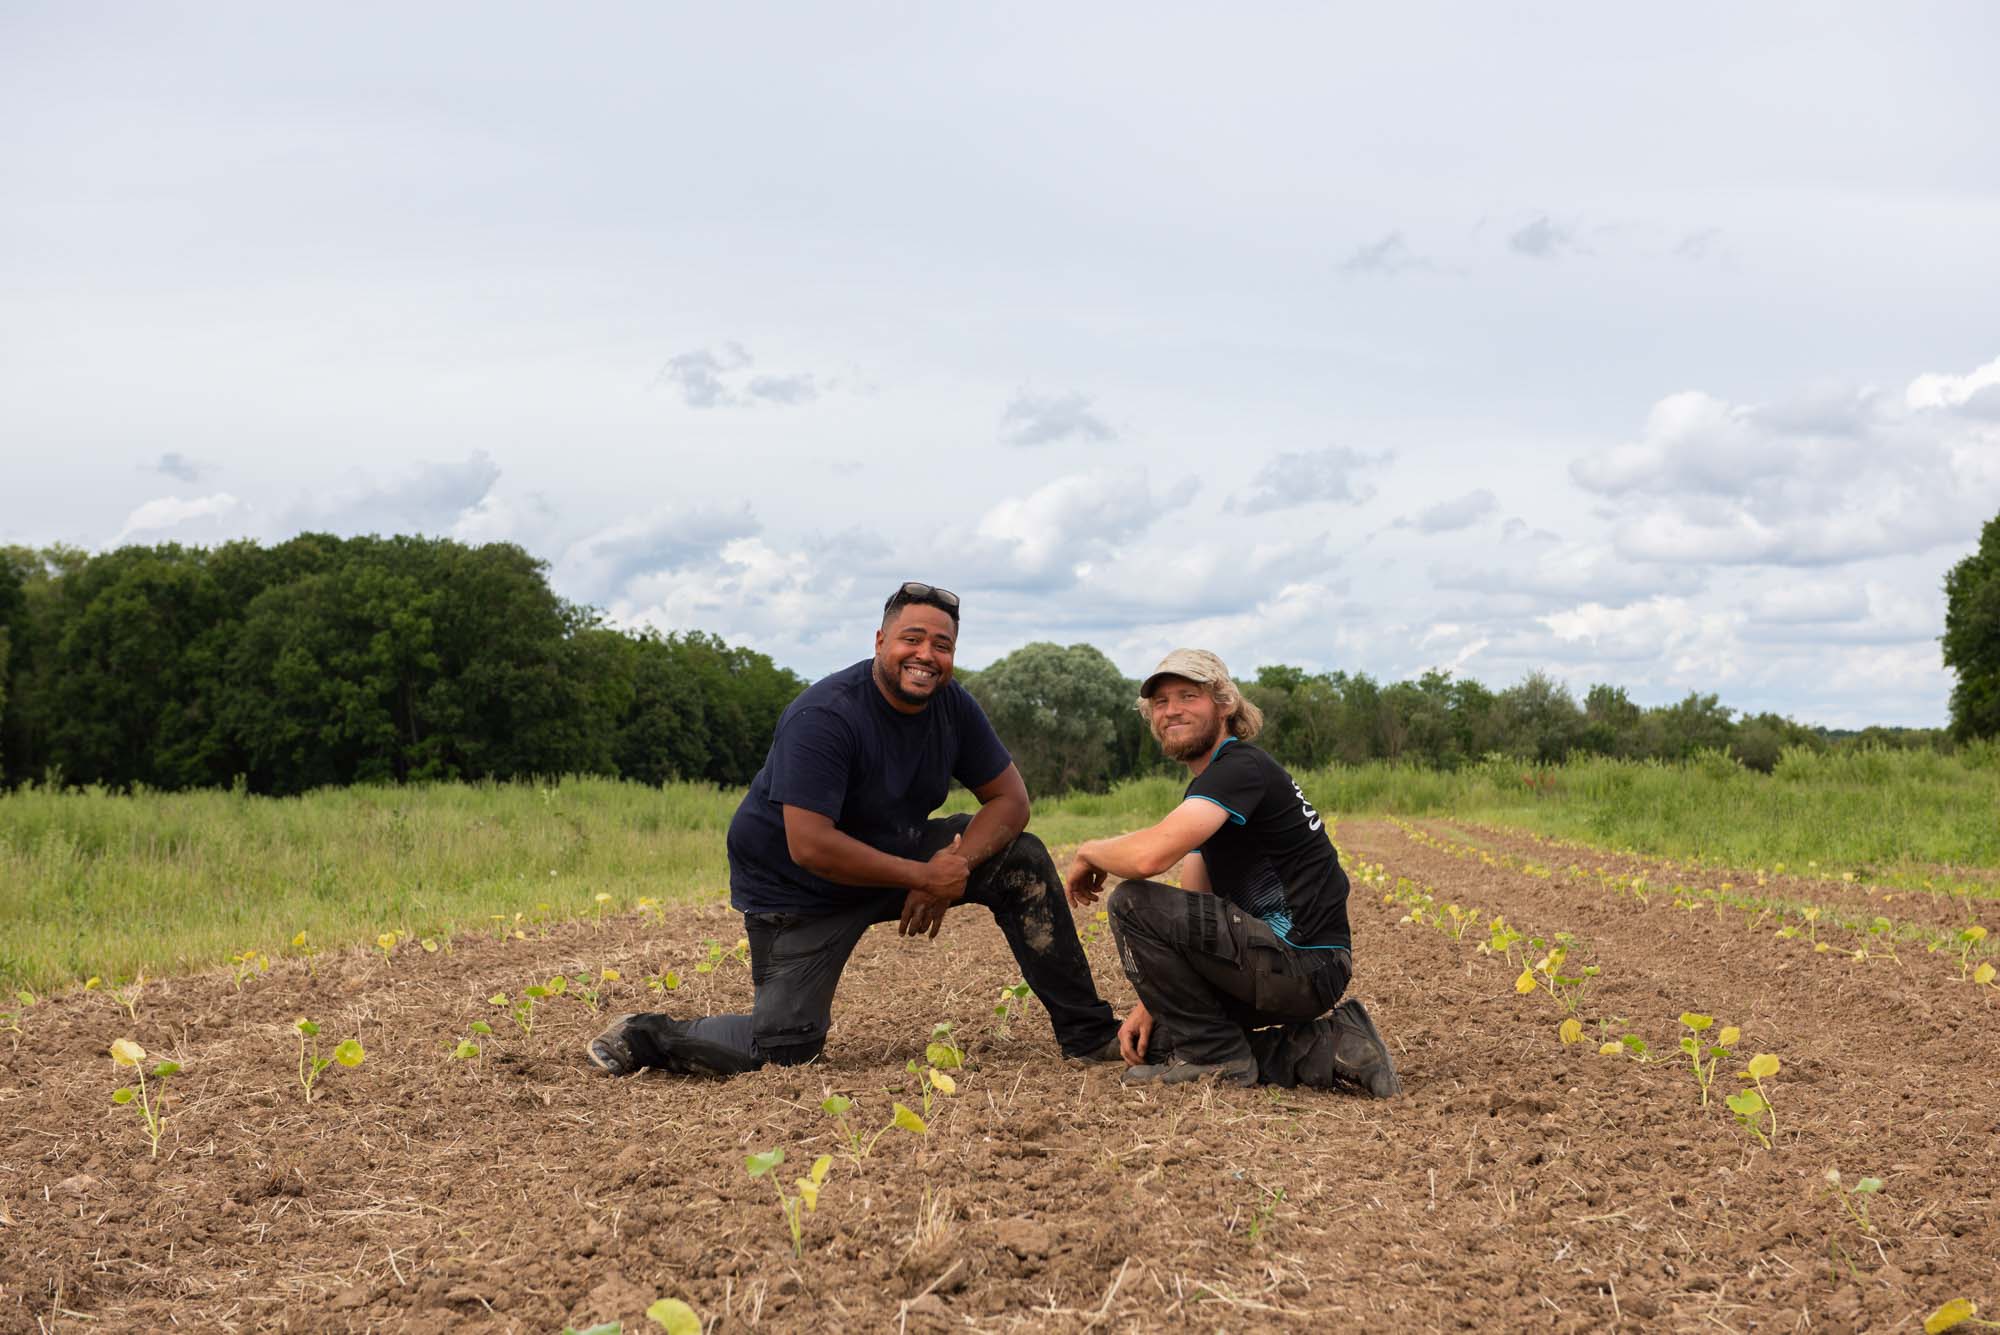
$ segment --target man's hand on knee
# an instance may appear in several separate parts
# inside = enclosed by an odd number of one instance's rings
[[[927,935],[931,939],[935,939],[940,929],[949,903],[919,891],[910,891],[906,897],[899,924],[899,934],[905,936]]]
[[[925,864],[921,883],[914,891],[944,903],[955,902],[963,897],[971,870],[970,865],[959,852],[962,836],[954,836],[950,845],[932,854]]]

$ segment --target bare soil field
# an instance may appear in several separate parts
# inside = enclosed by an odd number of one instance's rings
[[[1430,843],[1389,822],[1348,820],[1337,831],[1344,859],[1382,869],[1355,887],[1356,983],[1396,1055],[1407,1092],[1387,1103],[1335,1091],[1120,1087],[1117,1070],[1064,1064],[1035,1002],[1002,1035],[992,1008],[1017,971],[989,917],[957,909],[936,943],[872,931],[848,967],[825,1059],[721,1082],[599,1076],[582,1046],[613,1012],[655,1008],[686,1014],[748,1007],[749,970],[732,958],[698,974],[709,940],[733,946],[741,921],[718,904],[453,941],[276,961],[236,985],[227,972],[150,981],[132,1018],[100,991],[34,1005],[0,1041],[0,1331],[538,1331],[622,1319],[631,1332],[656,1297],[687,1301],[711,1330],[1161,1329],[1912,1330],[1950,1298],[2000,1307],[2000,992],[1961,978],[1957,960],[1923,953],[1857,961],[1782,939],[1740,911],[1646,903],[1464,853],[1470,840],[1549,863],[1548,848],[1508,832],[1434,827]],[[1520,967],[1407,917],[1384,893],[1397,876],[1531,934],[1575,933],[1574,959],[1598,967],[1578,1012],[1588,1038],[1565,1045],[1554,1000],[1514,989]],[[940,1020],[967,1051],[954,1094],[933,1097],[926,1135],[889,1130],[858,1160],[820,1101],[847,1095],[854,1127],[873,1134],[898,1102],[922,1108],[917,1063]],[[155,1158],[106,1049],[121,1036],[185,1067],[167,1082],[165,1134]],[[777,1147],[786,1191],[820,1153],[833,1161],[796,1255],[771,1182],[746,1175],[744,1155]],[[1750,1053],[1777,1055],[1770,1149],[1739,1127],[1721,1101]],[[1706,1108],[1678,1042],[1684,1010],[1742,1028]],[[366,1046],[362,1065],[328,1069],[303,1101],[293,1020]],[[539,1003],[527,1034],[489,996],[609,970],[593,1008],[577,985]],[[1131,999],[1106,936],[1088,945],[1102,991],[1122,1010]],[[1859,1223],[1824,1175],[1882,1179]],[[449,1056],[477,1019],[493,1027],[476,1060]],[[1627,1031],[1649,1043],[1648,1061],[1598,1050]],[[662,998],[642,982],[671,968],[683,984]]]

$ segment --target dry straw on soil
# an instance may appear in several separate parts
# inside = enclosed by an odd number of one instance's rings
[[[992,1005],[1015,971],[990,920],[960,909],[936,944],[871,932],[849,968],[824,1062],[717,1083],[595,1077],[580,1050],[605,1013],[655,1004],[640,979],[672,966],[687,980],[668,1005],[686,1012],[747,1004],[748,971],[733,962],[696,974],[706,939],[734,942],[738,922],[718,906],[571,924],[522,941],[462,937],[450,948],[280,961],[236,990],[226,973],[150,982],[133,1021],[101,992],[36,1005],[0,1050],[0,1330],[547,1330],[622,1316],[633,1330],[653,1298],[681,1297],[717,1329],[1263,1329],[1848,1329],[1905,1324],[1958,1295],[2000,1306],[1991,1264],[2000,1247],[1992,1190],[2000,1135],[2000,994],[1965,983],[1940,958],[1844,965],[1745,928],[1739,916],[1647,906],[1447,855],[1379,822],[1340,829],[1343,851],[1535,929],[1576,932],[1601,968],[1587,1014],[1625,1017],[1666,1053],[1682,1010],[1727,1015],[1751,1048],[1781,1055],[1777,1148],[1759,1149],[1668,1060],[1646,1065],[1558,1042],[1552,1009],[1514,992],[1510,971],[1439,932],[1395,926],[1400,909],[1356,886],[1357,983],[1397,1054],[1408,1093],[1390,1104],[1310,1090],[1122,1089],[1114,1071],[1061,1064],[1035,1004],[996,1041]],[[896,1132],[855,1165],[818,1104],[829,1091],[853,1097],[862,1126],[918,1093],[906,1069],[939,1019],[952,1022],[971,1059],[923,1138]],[[149,1159],[103,1052],[122,1034],[179,1061],[160,1158]],[[802,1167],[824,1151],[836,1160],[796,1260],[768,1183],[744,1175],[743,1154],[775,1145]],[[299,1097],[292,1022],[302,1014],[366,1044],[368,1061]],[[562,972],[598,974],[618,971],[593,1014],[574,994],[543,1002],[526,1037],[486,998]],[[1826,1168],[1885,1180],[1863,1234],[1827,1194]],[[1129,999],[1108,940],[1090,947],[1102,987],[1122,1007]],[[495,1026],[478,1061],[447,1057],[476,1018]]]

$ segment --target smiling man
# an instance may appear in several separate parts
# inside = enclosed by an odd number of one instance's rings
[[[901,935],[936,938],[946,911],[963,900],[991,910],[1027,982],[1048,1011],[1063,1054],[1086,1061],[1120,1062],[1117,1020],[1096,993],[1053,860],[1038,838],[1023,833],[1029,814],[1027,787],[976,701],[951,678],[959,625],[959,599],[947,590],[911,581],[888,597],[872,657],[815,683],[784,710],[765,762],[737,810],[727,836],[732,905],[744,915],[754,985],[753,1013],[677,1020],[663,1014],[622,1015],[588,1045],[594,1064],[617,1076],[651,1067],[681,1074],[726,1075],[813,1060],[824,1048],[839,975],[862,934],[875,923],[897,921]],[[931,820],[956,778],[981,802],[974,814]],[[928,1033],[928,1017],[911,1016],[913,1035]]]
[[[1127,1083],[1179,1083],[1211,1076],[1232,1084],[1354,1085],[1379,1098],[1401,1090],[1390,1055],[1359,1000],[1340,1001],[1352,973],[1352,941],[1346,909],[1349,885],[1323,821],[1289,773],[1251,741],[1262,728],[1261,712],[1238,692],[1221,660],[1205,650],[1176,649],[1145,682],[1138,702],[1165,754],[1187,766],[1191,779],[1180,806],[1153,828],[1081,845],[1065,884],[1072,905],[1093,903],[1111,874],[1125,879],[1110,896],[1109,917],[1123,964],[1140,1000],[1119,1031]],[[1180,861],[1180,887],[1150,880]]]

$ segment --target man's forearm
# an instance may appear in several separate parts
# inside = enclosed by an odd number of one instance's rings
[[[829,828],[810,835],[803,846],[790,849],[794,861],[802,868],[828,881],[858,888],[917,888],[924,883],[925,863],[883,852],[836,829]]]
[[[1004,796],[982,804],[961,836],[959,852],[971,866],[976,867],[1008,846],[1026,828],[1029,812],[1027,803]]]
[[[1150,829],[1106,839],[1088,841],[1079,848],[1078,855],[1091,865],[1122,879],[1146,879],[1164,872],[1183,857],[1188,850],[1175,848]]]

